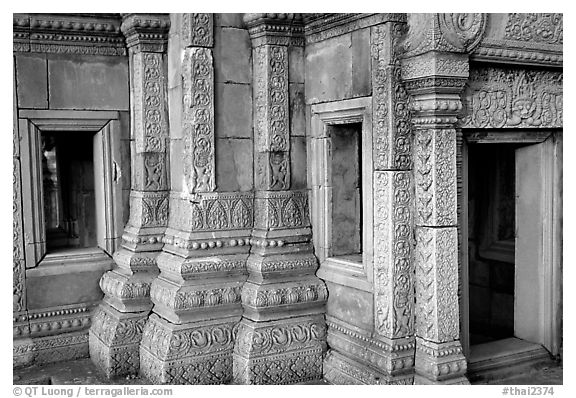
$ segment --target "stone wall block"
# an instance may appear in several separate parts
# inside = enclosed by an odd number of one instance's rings
[[[20,108],[48,109],[48,78],[47,74],[48,68],[45,56],[35,56],[31,57],[25,56],[15,56],[16,78],[17,103]]]

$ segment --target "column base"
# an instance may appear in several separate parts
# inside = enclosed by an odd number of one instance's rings
[[[141,374],[155,384],[226,384],[232,380],[232,354],[234,343],[234,331],[240,316],[208,321],[201,321],[179,325],[174,324],[152,313],[145,327],[140,348],[140,370]]]
[[[414,376],[413,372],[406,373],[401,375],[392,375],[380,372],[366,365],[349,358],[331,349],[326,356],[323,366],[324,379],[328,384],[343,385],[409,385],[413,384]]]
[[[239,325],[233,357],[234,361],[234,384],[292,384],[308,382],[322,379],[322,361],[326,346],[326,328],[323,315],[312,315],[280,320],[261,322],[255,322],[244,317]]]
[[[418,337],[416,339],[416,372],[415,383],[422,384],[470,384],[465,376],[467,368],[467,362],[462,352],[461,342],[456,341],[441,343],[430,342]]]
[[[102,302],[94,314],[89,334],[89,349],[91,359],[98,369],[108,378],[121,376],[138,374],[140,365],[139,346],[144,325],[148,316],[148,312],[128,313],[123,313]]]

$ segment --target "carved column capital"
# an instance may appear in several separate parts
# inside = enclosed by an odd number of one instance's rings
[[[304,46],[304,24],[302,14],[292,13],[285,14],[279,13],[246,13],[243,17],[244,22],[249,31],[253,47],[256,47],[268,44],[272,45],[297,46]]]
[[[482,39],[486,25],[486,14],[478,13],[414,13],[408,15],[408,24],[409,28],[408,33],[403,41],[402,46],[405,52],[406,56],[414,56],[426,53],[430,51],[434,51],[458,53],[469,53],[479,44]]]
[[[169,14],[122,14],[123,19],[121,27],[122,32],[126,38],[126,44],[130,52],[136,53],[139,52],[165,52],[167,47],[168,33],[170,25]]]

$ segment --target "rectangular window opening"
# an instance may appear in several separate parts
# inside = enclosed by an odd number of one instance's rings
[[[43,177],[43,199],[46,231],[47,249],[48,254],[65,251],[97,247],[97,221],[94,156],[94,133],[86,132],[42,132],[42,149],[41,153]]]
[[[362,123],[330,125],[331,158],[332,218],[331,251],[332,256],[359,263],[362,262],[363,239],[362,222],[362,149]]]

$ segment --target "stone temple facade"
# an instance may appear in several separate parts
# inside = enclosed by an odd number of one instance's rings
[[[562,354],[562,236],[563,18],[559,14],[14,14],[13,291],[14,367],[88,357],[109,377],[139,374],[158,384],[283,384],[325,382],[335,384],[465,384],[486,372],[542,361]]]

